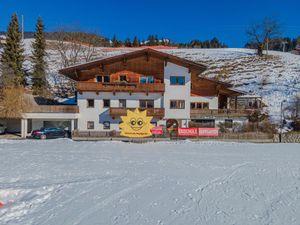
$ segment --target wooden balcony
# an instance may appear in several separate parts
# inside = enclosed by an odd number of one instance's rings
[[[165,109],[163,108],[148,108],[146,109],[140,109],[141,111],[143,110],[147,110],[147,116],[150,116],[161,119],[165,116]],[[127,110],[131,110],[133,111],[136,109],[134,108],[110,108],[110,116],[113,118],[117,118],[121,116],[126,116],[127,114]]]
[[[79,107],[75,105],[40,105],[38,106],[34,106],[30,107],[25,111],[28,113],[79,113]]]
[[[145,84],[135,83],[106,83],[86,82],[77,82],[77,90],[80,92],[97,92],[95,93],[104,92],[110,92],[114,93],[119,92],[138,93],[164,93],[165,91],[165,85],[162,83]]]
[[[191,119],[200,119],[204,117],[241,117],[248,116],[255,110],[249,110],[231,109],[212,109],[214,110],[206,109],[191,109],[190,113],[191,117]]]

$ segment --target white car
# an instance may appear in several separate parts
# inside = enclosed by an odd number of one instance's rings
[[[5,134],[6,133],[7,127],[2,124],[0,124],[0,134]]]

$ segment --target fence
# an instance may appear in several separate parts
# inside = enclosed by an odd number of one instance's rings
[[[170,134],[165,132],[164,133],[163,135],[154,135],[148,138],[159,138],[175,140],[182,140],[186,139],[199,140],[227,140],[238,141],[269,142],[274,142],[273,135],[273,134],[257,132],[237,133],[220,133],[219,136],[215,137],[180,137],[178,136],[174,133]],[[96,138],[102,139],[119,138],[123,138],[127,139],[124,137],[120,136],[120,132],[114,131],[107,132],[97,131],[74,131],[72,135],[74,139],[75,138],[93,138],[98,139]]]

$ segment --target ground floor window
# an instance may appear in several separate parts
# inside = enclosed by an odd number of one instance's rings
[[[225,119],[225,128],[233,128],[233,120],[231,119]]]
[[[89,130],[93,130],[94,128],[94,121],[88,121],[87,124],[87,129]]]
[[[200,119],[198,120],[193,120],[192,122],[196,123],[198,127],[205,128],[215,128],[215,120],[213,119]]]
[[[109,121],[105,121],[104,123],[103,121],[103,129],[105,130],[109,130],[110,128],[110,122]]]
[[[183,100],[170,100],[170,109],[185,109],[185,101]]]

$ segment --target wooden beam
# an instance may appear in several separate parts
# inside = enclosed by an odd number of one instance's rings
[[[165,58],[164,62],[165,64],[165,68],[167,66],[168,62],[168,58]]]
[[[126,68],[127,66],[127,58],[125,56],[123,59],[123,67]]]
[[[145,52],[145,58],[148,63],[149,61],[149,56],[148,52]]]

